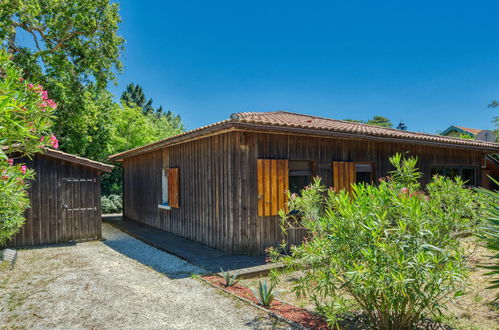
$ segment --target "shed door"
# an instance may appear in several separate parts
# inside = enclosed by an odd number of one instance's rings
[[[95,178],[61,178],[61,200],[62,218],[62,236],[66,239],[77,239],[83,237],[87,238],[89,233],[95,232],[95,219],[98,215],[98,210],[99,202],[96,195],[96,186],[98,183]]]

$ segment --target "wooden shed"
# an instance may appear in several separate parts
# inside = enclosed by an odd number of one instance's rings
[[[110,172],[113,166],[94,161],[59,151],[47,148],[43,153],[38,154],[32,159],[20,159],[15,161],[24,163],[35,171],[35,178],[31,183],[29,191],[31,206],[26,212],[26,222],[20,231],[7,245],[14,247],[62,243],[70,241],[97,239],[101,238],[101,204],[100,175],[104,172]]]
[[[263,254],[266,247],[278,244],[282,239],[278,214],[286,202],[286,191],[298,192],[315,176],[320,176],[325,184],[340,189],[348,189],[353,182],[370,182],[387,175],[390,170],[389,157],[398,152],[406,152],[419,158],[419,168],[423,174],[422,183],[426,183],[433,174],[463,177],[472,186],[482,182],[483,168],[486,154],[499,152],[499,144],[488,142],[405,131],[286,112],[233,114],[229,119],[144,146],[111,156],[112,160],[124,162],[124,217],[149,225],[233,254]],[[304,232],[292,231],[287,238],[298,245],[302,240]]]

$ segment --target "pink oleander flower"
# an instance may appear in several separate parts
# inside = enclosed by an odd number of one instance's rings
[[[27,169],[26,165],[21,165],[20,170],[23,174],[25,174],[27,170]]]
[[[290,196],[290,199],[293,200],[297,198],[297,194],[296,193],[292,193]]]
[[[53,133],[50,137],[50,142],[52,146],[54,149],[58,149],[59,143],[58,139],[57,138]]]
[[[29,85],[28,83],[28,87],[31,89],[34,89],[34,85],[31,83]]]
[[[11,166],[13,166],[14,160],[9,158],[8,160],[8,164]]]
[[[400,192],[405,194],[406,193],[410,192],[409,191],[409,189],[405,187],[404,187],[400,189]]]
[[[40,136],[40,142],[44,142],[45,138],[43,135],[41,138]]]
[[[50,108],[54,109],[57,108],[57,103],[55,102],[51,99],[46,98],[48,99],[46,99],[46,103]]]

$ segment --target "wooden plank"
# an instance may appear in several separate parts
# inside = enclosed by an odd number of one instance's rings
[[[278,201],[278,197],[280,193],[278,182],[279,177],[278,168],[278,163],[280,163],[280,160],[270,160],[270,186],[271,196],[270,200],[271,204],[270,211],[270,215],[274,215],[278,214],[279,206]]]
[[[261,159],[257,159],[257,175],[258,197],[258,211],[257,215],[260,216],[264,216],[265,212],[264,210],[265,200],[265,193],[264,172],[264,164],[265,160]]]
[[[271,204],[270,206],[271,200],[271,160],[267,159],[265,160],[264,161],[264,201],[265,199],[264,208],[264,216],[269,216],[271,213]]]

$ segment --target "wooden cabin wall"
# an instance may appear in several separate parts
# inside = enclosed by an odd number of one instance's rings
[[[37,154],[33,160],[20,160],[19,162],[26,163],[27,167],[35,170],[35,179],[31,183],[29,190],[31,206],[26,212],[26,221],[21,230],[7,245],[12,246],[29,246],[45,244],[53,244],[67,242],[72,240],[95,239],[101,238],[100,175],[96,170],[65,161]],[[94,210],[69,211],[78,208],[96,208]],[[72,181],[68,180],[83,179],[92,181]],[[63,208],[62,203],[68,204],[68,208]]]
[[[471,166],[476,167],[476,183],[481,182],[481,174],[480,167],[483,160],[483,153],[461,149],[453,149],[410,144],[352,140],[288,135],[257,133],[246,133],[246,140],[251,142],[248,148],[252,150],[253,156],[248,158],[249,172],[249,185],[245,194],[250,196],[247,202],[248,213],[252,215],[248,220],[251,224],[249,235],[254,241],[250,250],[263,253],[266,247],[280,242],[283,238],[279,225],[279,216],[263,217],[257,217],[257,197],[256,163],[255,158],[263,158],[297,160],[308,160],[316,162],[316,174],[323,179],[323,183],[327,186],[333,186],[331,162],[336,161],[365,161],[374,162],[376,178],[387,176],[389,171],[393,170],[389,162],[388,158],[398,152],[419,157],[418,167],[423,172],[422,184],[426,184],[431,176],[431,167],[442,165]],[[287,241],[292,244],[300,244],[305,234],[302,230],[294,230],[288,233]]]
[[[239,145],[238,133],[219,135],[194,141],[129,158],[124,160],[124,208],[126,217],[187,238],[200,243],[231,253],[239,253],[238,247],[241,235],[240,224],[241,219],[236,214],[234,209],[238,208],[238,202],[233,195],[235,182],[240,178],[238,161],[236,149]],[[161,202],[161,169],[179,167],[180,193],[179,208],[173,208],[169,210],[159,209],[158,206]]]
[[[477,183],[480,181],[481,152],[396,143],[389,143],[249,132],[230,132],[185,143],[133,157],[124,160],[124,200],[125,216],[132,219],[233,254],[263,254],[266,247],[278,244],[283,238],[277,216],[267,217],[257,217],[258,192],[257,181],[257,158],[265,158],[315,161],[317,174],[322,177],[326,185],[332,185],[331,161],[371,161],[375,163],[376,177],[385,176],[391,168],[387,159],[397,152],[409,152],[420,159],[419,166],[425,176],[424,183],[430,176],[431,166],[438,165],[476,166]],[[157,208],[161,201],[161,169],[171,167],[180,167],[180,207],[167,210]],[[289,231],[289,243],[299,244],[304,236],[303,231]]]

